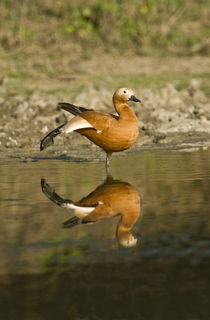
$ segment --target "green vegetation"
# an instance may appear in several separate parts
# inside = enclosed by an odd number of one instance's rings
[[[88,81],[92,84],[94,88],[99,89],[103,86],[109,90],[113,90],[113,88],[123,86],[127,83],[134,89],[143,88],[151,88],[155,90],[158,90],[164,87],[169,83],[172,83],[178,91],[189,88],[191,79],[197,79],[201,81],[200,88],[207,96],[210,96],[210,91],[209,82],[210,76],[209,72],[188,74],[184,73],[165,72],[161,72],[156,74],[134,73],[125,73],[123,74],[119,73],[113,74],[111,78],[106,74],[100,73],[88,75],[88,79],[85,80],[84,83]],[[32,82],[27,80],[30,75],[28,77],[24,74],[12,73],[8,75],[8,80],[5,86],[6,90],[6,94],[10,93],[12,95],[17,94],[29,96],[37,89],[44,94],[58,96],[58,99],[65,95],[72,99],[82,92],[86,86],[81,84],[79,79],[74,80],[71,84],[67,81],[64,81],[59,85],[57,81],[52,81],[46,86],[35,77]],[[0,92],[0,97],[4,95]]]
[[[103,88],[112,89],[127,84],[134,89],[148,87],[156,89],[162,88],[169,82],[174,84],[178,90],[188,87],[192,78],[201,79],[200,89],[210,96],[209,75],[206,68],[196,69],[192,60],[192,68],[174,68],[170,68],[170,61],[167,68],[158,68],[155,73],[149,61],[145,61],[150,71],[141,70],[139,66],[135,69],[129,67],[136,64],[131,60],[137,55],[147,55],[157,59],[156,66],[160,64],[159,57],[170,54],[176,55],[177,59],[172,64],[178,64],[180,55],[208,55],[210,46],[209,38],[210,34],[210,24],[209,20],[210,2],[203,0],[199,1],[195,0],[110,0],[105,2],[98,0],[58,0],[52,1],[30,0],[0,0],[0,67],[1,71],[0,78],[0,97],[19,94],[28,96],[37,91],[49,95],[54,95],[61,99],[66,96],[71,100],[90,84],[97,89]],[[119,63],[121,56],[127,57],[124,63]]]
[[[88,244],[88,238],[85,233],[81,232],[73,238],[68,237],[64,235],[59,235],[50,241],[49,242],[49,248],[45,251],[38,253],[38,256],[43,273],[44,272],[50,271],[54,269],[61,271],[67,270],[69,265],[73,263],[84,263],[86,260],[84,256],[84,252],[86,251]],[[52,246],[51,248],[50,243]]]
[[[111,79],[105,75],[98,75],[93,79],[93,83],[95,83],[96,88],[98,83],[103,80],[106,87],[111,88],[118,86],[122,86],[126,83],[129,83],[132,88],[145,88],[147,87],[155,89],[160,89],[164,87],[169,83],[173,83],[178,91],[180,90],[188,88],[190,84],[190,79],[195,78],[201,80],[201,84],[200,88],[208,95],[210,95],[209,80],[210,76],[209,71],[201,74],[199,73],[191,74],[167,72],[162,72],[157,74],[148,74],[140,73],[114,74]]]
[[[138,53],[145,54],[151,54],[154,49],[190,54],[192,49],[193,54],[195,49],[201,53],[205,54],[208,49],[206,45],[210,34],[210,26],[209,17],[210,3],[205,0],[133,0],[129,1],[125,0],[110,0],[105,2],[98,0],[75,0],[71,1],[63,0],[58,0],[54,1],[48,0],[44,1],[38,0],[31,1],[27,0],[1,0],[0,7],[0,26],[1,30],[0,41],[1,46],[6,50],[22,45],[36,44],[46,47],[56,44],[61,45],[63,41],[67,41],[84,45],[97,46],[110,50],[114,48],[126,49],[130,48]]]

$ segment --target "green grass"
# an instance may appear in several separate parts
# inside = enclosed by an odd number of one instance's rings
[[[94,46],[101,46],[107,49],[118,48],[132,48],[142,54],[153,53],[154,49],[159,50],[165,49],[170,51],[174,48],[184,49],[189,48],[196,44],[204,42],[208,38],[210,33],[209,16],[210,5],[209,1],[203,0],[198,1],[196,0],[129,0],[110,0],[106,2],[98,0],[77,0],[69,1],[65,0],[53,1],[47,1],[35,0],[32,2],[24,0],[18,0],[14,2],[10,0],[2,0],[0,4],[0,26],[1,30],[0,41],[1,45],[7,50],[9,50],[16,46],[38,44],[43,47],[48,47],[57,42],[59,45],[61,41],[77,42]]]
[[[127,86],[137,89],[142,88],[150,88],[155,90],[159,90],[164,87],[169,83],[172,83],[178,91],[189,88],[191,79],[198,79],[201,81],[200,88],[207,96],[210,96],[210,72],[189,74],[181,73],[174,73],[162,72],[157,74],[129,73],[120,74],[115,74],[111,77],[106,74],[89,75],[86,80],[76,79],[73,81],[63,81],[61,82],[48,79],[43,82],[38,78],[34,77],[32,82],[30,82],[31,76],[24,73],[10,73],[7,82],[5,86],[7,90],[11,94],[30,96],[37,90],[46,95],[54,95],[58,97],[67,96],[72,99],[82,92],[89,82],[98,90],[102,88],[106,88],[109,90],[113,90],[113,88]]]
[[[157,74],[149,74],[151,75],[141,73],[137,74],[130,73],[128,74],[117,74],[112,76],[112,78],[106,76],[101,74],[96,76],[93,80],[96,88],[100,86],[98,85],[103,82],[107,88],[119,87],[124,86],[127,84],[131,87],[135,89],[140,88],[145,88],[160,89],[164,87],[169,83],[174,84],[175,88],[180,91],[189,87],[191,79],[201,79],[201,84],[200,88],[204,91],[205,94],[210,95],[210,73],[208,72],[200,74],[200,73],[196,74],[174,73],[162,72]]]

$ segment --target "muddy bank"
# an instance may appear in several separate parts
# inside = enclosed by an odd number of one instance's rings
[[[200,81],[192,78],[189,88],[179,91],[171,83],[159,90],[143,88],[135,91],[137,97],[141,98],[143,102],[141,105],[133,103],[131,104],[139,120],[139,126],[140,134],[138,142],[136,144],[136,148],[146,148],[162,146],[182,147],[199,145],[208,146],[210,142],[210,98],[200,88]],[[0,121],[0,146],[3,153],[19,152],[28,154],[30,152],[39,154],[39,147],[40,139],[50,131],[64,122],[72,116],[64,111],[56,109],[58,101],[56,96],[42,93],[36,91],[30,96],[8,95],[4,92],[3,97],[0,97],[0,105],[2,115]],[[69,102],[82,106],[93,108],[109,112],[113,112],[112,99],[112,92],[105,89],[96,89],[89,86]],[[100,154],[99,149],[83,137],[80,137],[77,133],[70,136],[56,137],[55,145],[40,154],[42,156],[49,154],[70,153],[70,150],[78,150],[78,146],[84,146],[85,149],[90,148]],[[4,86],[0,86],[1,90],[4,91]]]

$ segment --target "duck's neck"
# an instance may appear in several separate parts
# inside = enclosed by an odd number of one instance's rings
[[[132,210],[132,208],[126,209],[127,210],[121,213],[121,218],[118,224],[117,228],[116,233],[119,238],[123,238],[126,234],[128,235],[133,227],[138,218],[140,214],[140,208],[138,203],[138,206]]]
[[[132,110],[127,103],[121,103],[123,102],[115,101],[113,98],[113,102],[115,109],[119,115],[121,120],[136,120],[136,118],[135,114]]]

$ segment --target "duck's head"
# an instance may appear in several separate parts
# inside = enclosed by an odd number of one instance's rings
[[[132,247],[136,246],[138,240],[137,237],[133,236],[129,231],[128,233],[121,235],[122,236],[118,238],[118,240],[121,246],[125,247],[126,248]]]
[[[142,101],[138,99],[137,99],[134,94],[133,90],[128,88],[120,88],[116,90],[113,96],[113,100],[115,101],[124,102],[124,103],[129,101],[140,102]]]

